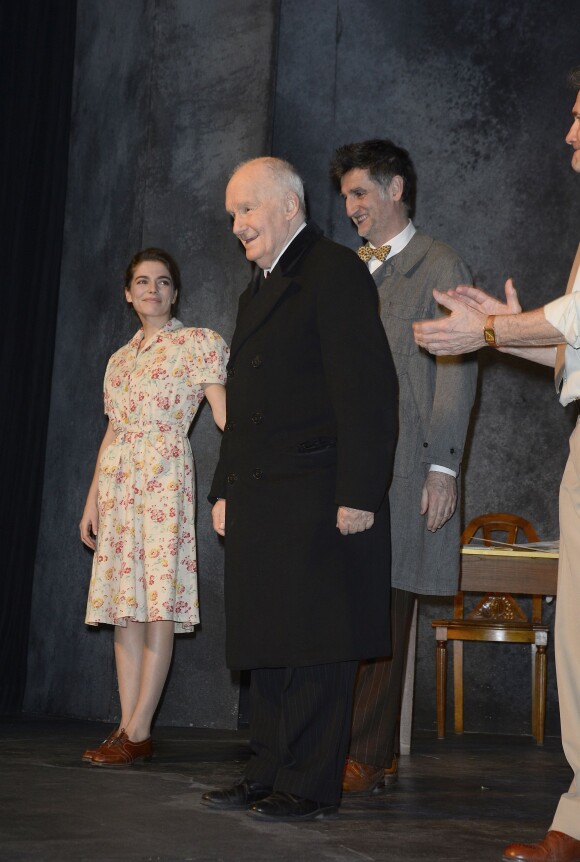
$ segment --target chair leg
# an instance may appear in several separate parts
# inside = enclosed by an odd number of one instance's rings
[[[446,701],[447,663],[447,640],[437,640],[436,663],[436,686],[437,708],[437,735],[440,740],[445,738]]]
[[[537,740],[538,732],[538,700],[539,686],[537,658],[537,648],[536,644],[531,644],[531,676],[532,698],[532,734]]]
[[[546,645],[542,644],[537,646],[537,653],[536,660],[537,664],[536,673],[537,684],[536,701],[537,710],[536,725],[536,740],[538,745],[544,745],[545,723],[546,691],[547,687],[547,672]]]
[[[464,730],[463,690],[463,642],[459,640],[453,641],[453,662],[454,684],[454,725],[456,734],[462,734]]]

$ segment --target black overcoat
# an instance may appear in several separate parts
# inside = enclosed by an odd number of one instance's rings
[[[352,251],[330,241],[311,223],[297,235],[259,291],[260,272],[241,297],[228,367],[227,421],[210,498],[226,498],[225,574],[226,648],[228,666],[235,668],[298,666],[389,655],[390,530],[387,491],[391,473],[397,426],[397,383],[393,362],[378,311],[376,287],[366,268]],[[342,536],[336,527],[337,507],[341,505],[375,512],[375,526],[361,534]]]

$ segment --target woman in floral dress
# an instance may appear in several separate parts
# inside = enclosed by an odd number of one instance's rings
[[[225,419],[225,364],[229,350],[220,336],[209,329],[185,328],[171,313],[181,287],[179,269],[168,253],[151,247],[138,253],[130,263],[125,276],[125,296],[143,325],[136,335],[110,358],[104,380],[105,412],[110,420],[102,442],[80,526],[81,540],[95,552],[85,621],[91,625],[114,624],[115,656],[122,713],[119,727],[98,748],[85,751],[83,759],[100,766],[125,766],[137,759],[150,759],[152,752],[150,726],[165,683],[172,654],[174,632],[191,631],[199,621],[194,516],[194,467],[187,431],[204,397],[208,399],[216,424],[223,430]]]

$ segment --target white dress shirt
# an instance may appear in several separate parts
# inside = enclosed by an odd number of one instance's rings
[[[275,267],[281,257],[296,237],[306,226],[306,221],[303,221],[291,238],[287,242],[284,246],[269,268],[264,269],[264,276],[267,277]]]
[[[544,308],[545,319],[563,334],[566,341],[564,374],[560,396],[560,401],[564,406],[572,401],[580,398],[580,268],[578,268],[572,292],[561,297],[547,304]]]
[[[407,226],[398,234],[385,244],[392,246],[386,260],[401,252],[409,242],[417,230],[410,219]],[[373,257],[368,263],[369,271],[372,273],[382,264],[381,261]],[[372,248],[377,247],[369,242],[368,245]]]

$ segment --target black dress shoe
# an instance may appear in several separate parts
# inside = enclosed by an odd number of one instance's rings
[[[269,796],[272,792],[272,788],[261,784],[261,783],[244,780],[226,789],[209,791],[203,794],[201,798],[202,803],[218,808],[227,809],[242,809]]]
[[[248,813],[253,817],[270,821],[284,821],[295,822],[317,820],[331,817],[336,814],[339,806],[318,802],[300,797],[287,792],[277,791],[257,802],[248,809]]]

